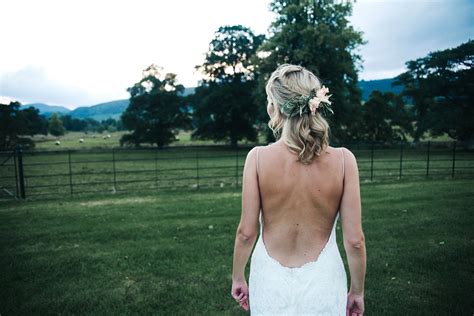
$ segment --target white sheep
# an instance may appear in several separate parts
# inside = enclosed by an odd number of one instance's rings
[[[59,140],[55,142],[55,145],[59,146],[60,145],[60,141]]]
[[[79,140],[80,143],[84,143],[84,139],[82,138],[80,139]]]

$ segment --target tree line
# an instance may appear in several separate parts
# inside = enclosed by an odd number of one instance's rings
[[[357,84],[362,58],[354,50],[365,43],[363,33],[355,31],[346,18],[352,13],[352,2],[296,0],[273,0],[269,8],[277,15],[270,27],[270,37],[254,34],[250,28],[241,25],[223,26],[216,31],[211,41],[203,63],[195,68],[204,75],[193,95],[180,97],[183,86],[178,84],[174,73],[161,74],[161,68],[153,64],[143,71],[143,79],[127,90],[130,94],[130,105],[122,117],[125,127],[131,132],[123,136],[121,143],[138,146],[143,143],[164,146],[175,141],[179,129],[188,129],[192,131],[191,139],[209,139],[217,141],[225,141],[234,146],[241,140],[256,141],[259,133],[265,133],[267,142],[274,141],[272,133],[266,126],[267,122],[265,85],[272,71],[281,63],[291,63],[305,66],[321,79],[323,84],[331,89],[335,115],[327,118],[331,127],[330,141],[340,143],[359,141],[394,142],[406,141],[409,136],[417,142],[424,138],[425,131],[434,136],[446,134],[459,141],[474,141],[473,79],[474,41],[470,40],[455,48],[433,52],[425,57],[406,62],[407,71],[396,77],[393,85],[400,85],[403,89],[399,95],[389,92],[373,91],[366,102],[362,102],[360,89]]]
[[[44,115],[40,115],[39,110],[33,107],[21,108],[21,103],[16,101],[9,104],[0,104],[0,150],[11,150],[17,145],[21,145],[27,148],[32,148],[35,144],[32,138],[35,135],[52,135],[58,137],[63,135],[68,131],[96,132],[101,133],[104,131],[112,132],[124,129],[121,120],[110,119],[99,121],[90,118],[84,119],[74,118],[69,115],[64,115],[58,116],[55,112],[48,118]]]
[[[473,77],[474,41],[469,40],[455,48],[432,52],[424,57],[406,62],[407,71],[395,77],[393,85],[401,86],[403,90],[399,95],[389,92],[373,91],[366,102],[362,101],[362,92],[358,86],[358,73],[361,68],[362,57],[355,52],[358,47],[367,43],[363,38],[363,33],[354,30],[347,19],[352,13],[352,2],[297,0],[274,0],[269,4],[276,17],[269,27],[269,36],[256,34],[249,28],[242,25],[222,25],[215,33],[209,44],[203,63],[194,68],[204,76],[192,95],[183,96],[184,87],[179,82],[175,73],[162,73],[163,68],[153,64],[143,70],[142,79],[127,89],[130,95],[129,105],[121,118],[121,127],[129,131],[120,140],[122,146],[149,144],[161,147],[177,141],[176,137],[180,130],[192,131],[191,139],[203,139],[227,142],[235,147],[243,139],[256,143],[258,135],[264,134],[268,143],[275,140],[267,124],[269,118],[266,112],[267,97],[265,91],[265,85],[271,73],[281,63],[290,63],[304,66],[321,79],[322,83],[331,89],[334,114],[326,119],[330,125],[330,142],[343,143],[358,141],[396,142],[405,141],[410,137],[416,142],[422,140],[427,131],[434,137],[446,134],[457,141],[474,143]]]

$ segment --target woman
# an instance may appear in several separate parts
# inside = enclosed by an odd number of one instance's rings
[[[364,315],[364,285],[366,265],[365,241],[361,223],[361,207],[358,168],[355,156],[345,147],[335,148],[328,145],[329,126],[322,114],[331,112],[328,90],[313,73],[301,66],[285,64],[278,67],[272,74],[266,86],[268,101],[267,112],[270,117],[269,125],[278,140],[267,146],[257,146],[248,153],[244,166],[242,196],[242,212],[235,239],[231,294],[244,310],[258,315]],[[347,292],[347,276],[336,241],[336,222],[340,217],[351,278],[350,288]],[[248,288],[244,275],[245,267],[257,239],[251,258]]]

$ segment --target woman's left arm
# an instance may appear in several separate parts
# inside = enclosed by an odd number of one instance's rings
[[[238,226],[235,239],[232,278],[233,283],[232,288],[232,295],[240,304],[243,308],[247,310],[248,304],[248,289],[244,274],[245,268],[256,240],[259,228],[259,214],[261,206],[260,203],[260,194],[257,182],[256,163],[256,147],[254,147],[247,155],[244,167],[242,185],[242,210],[240,222]]]

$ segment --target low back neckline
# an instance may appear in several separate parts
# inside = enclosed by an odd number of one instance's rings
[[[340,213],[338,211],[328,238],[324,246],[319,253],[316,259],[307,262],[297,267],[289,267],[282,264],[276,259],[270,255],[266,247],[264,240],[263,232],[263,228],[264,224],[262,218],[262,213],[261,211],[259,217],[260,227],[260,231],[259,240],[261,243],[263,248],[266,255],[269,259],[280,267],[286,270],[291,271],[303,270],[303,269],[319,263],[327,250],[335,241],[335,230],[338,218]]]
[[[258,176],[259,148],[265,146],[257,146],[256,161],[257,184],[259,192],[260,204],[259,220],[260,226],[260,234],[259,239],[266,255],[273,263],[284,269],[288,271],[298,271],[311,266],[318,264],[330,245],[335,242],[335,230],[337,222],[340,216],[340,208],[336,213],[332,228],[328,238],[324,246],[315,259],[305,263],[303,265],[296,267],[289,267],[282,264],[277,260],[270,255],[266,247],[263,234],[264,236],[263,225],[264,227],[263,210]],[[344,180],[344,154],[343,149],[341,146],[342,158],[342,166],[343,182]]]

